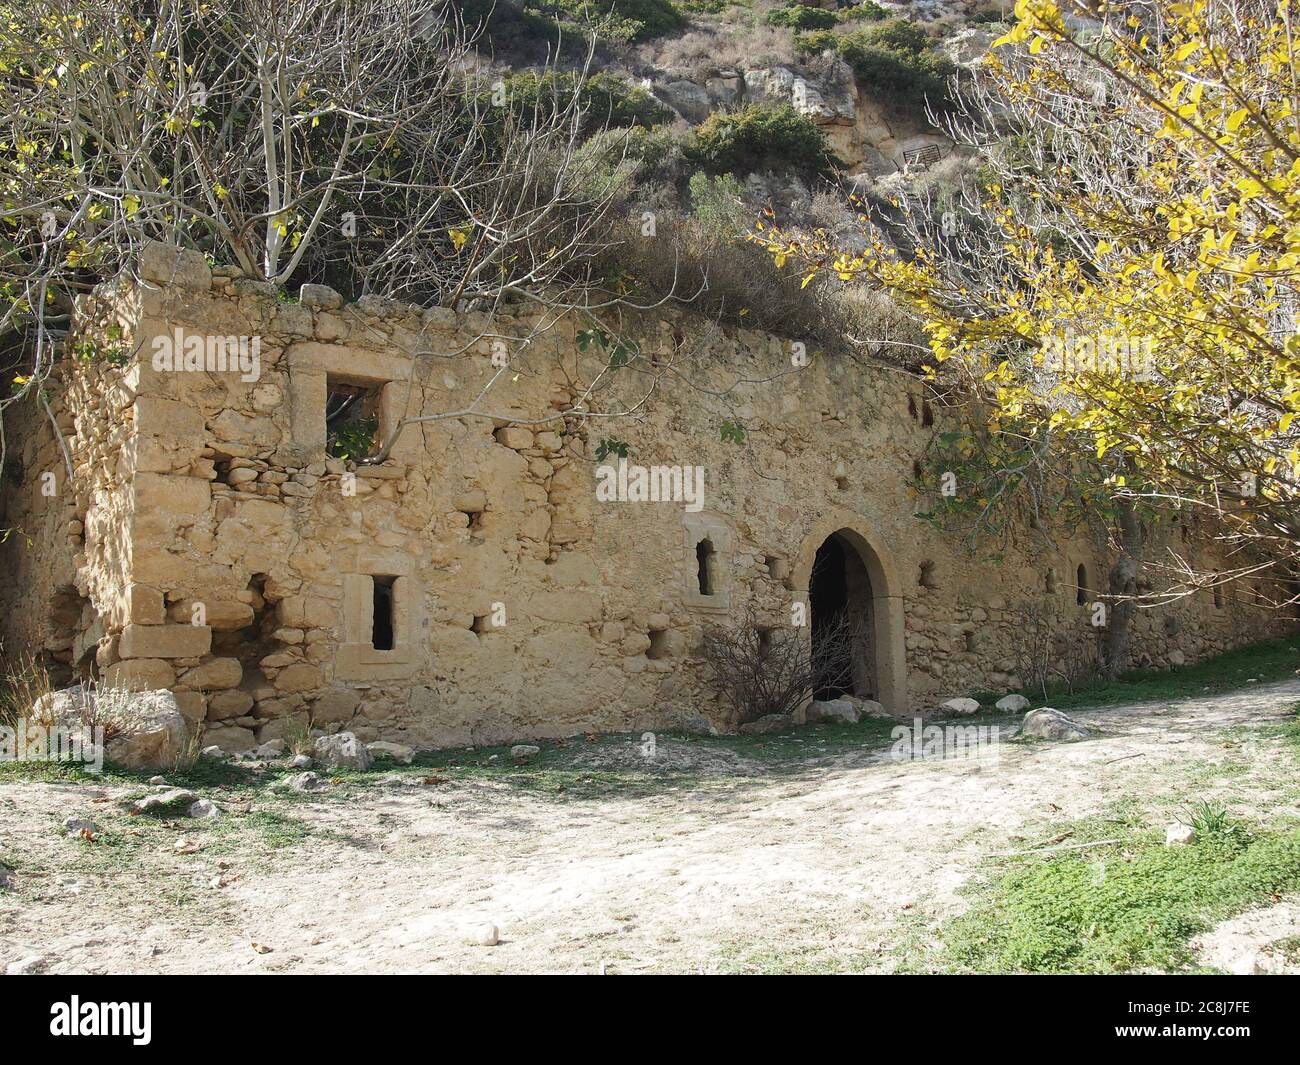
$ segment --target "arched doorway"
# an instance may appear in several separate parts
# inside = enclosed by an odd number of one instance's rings
[[[837,629],[836,618],[843,618],[854,634],[844,668],[829,671],[843,678],[820,686],[819,697],[847,692],[879,701],[892,715],[903,716],[908,712],[903,602],[897,568],[885,548],[861,532],[862,518],[845,510],[826,514],[807,535],[791,576],[791,588],[808,593],[810,639],[814,657],[832,653],[834,641],[826,638]]]
[[[813,663],[819,679],[815,699],[831,699],[848,693],[875,700],[877,694],[874,646],[873,594],[869,575],[859,552],[840,533],[833,533],[816,550],[809,584],[810,621]]]

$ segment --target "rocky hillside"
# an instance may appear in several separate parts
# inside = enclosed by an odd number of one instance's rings
[[[881,334],[880,302],[818,281],[805,292],[796,277],[776,277],[767,256],[743,238],[761,212],[770,207],[788,228],[826,228],[850,247],[862,239],[856,220],[862,202],[885,215],[901,181],[943,191],[969,159],[937,127],[953,77],[982,55],[1001,28],[1002,0],[918,0],[910,3],[797,0],[474,0],[461,6],[467,20],[485,26],[478,51],[485,70],[515,102],[540,100],[557,89],[581,92],[590,111],[592,144],[616,144],[613,179],[623,181],[627,223],[612,252],[607,276],[626,291],[650,299],[687,294],[706,314],[829,345],[852,346],[853,338]],[[656,239],[647,243],[639,231],[648,212],[657,219]]]
[[[836,0],[499,0],[488,21],[495,60],[515,72],[533,67],[558,42],[567,62],[575,65],[582,51],[577,45],[592,24],[601,38],[593,65],[645,93],[669,112],[664,117],[682,130],[706,125],[712,116],[745,108],[790,106],[820,129],[838,160],[837,169],[844,176],[874,178],[925,165],[949,153],[952,144],[928,121],[927,110],[942,106],[946,78],[985,52],[1006,5],[996,0],[919,0],[909,3]]]

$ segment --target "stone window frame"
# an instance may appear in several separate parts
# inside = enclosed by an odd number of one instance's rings
[[[733,534],[729,526],[719,518],[705,514],[688,512],[683,515],[683,538],[684,572],[683,602],[686,607],[699,612],[722,613],[730,612],[731,603]],[[712,582],[713,594],[705,595],[699,591],[697,545],[706,538],[713,546]]]
[[[298,462],[303,465],[325,458],[327,441],[326,408],[329,381],[333,381],[377,390],[379,398],[376,445],[382,445],[394,425],[407,414],[419,391],[410,384],[415,367],[411,358],[384,354],[352,346],[302,342],[291,346],[288,351],[292,449]],[[417,461],[422,451],[422,436],[418,431],[408,430],[399,437],[384,465]]]
[[[335,676],[341,680],[371,680],[402,679],[410,676],[418,666],[417,645],[421,631],[419,590],[410,558],[401,553],[361,550],[350,570],[343,575],[343,599],[341,611],[342,640],[336,653]],[[388,650],[375,649],[373,641],[374,579],[392,577],[393,627],[393,648]]]

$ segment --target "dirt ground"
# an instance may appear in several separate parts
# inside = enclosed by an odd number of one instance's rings
[[[0,784],[0,859],[13,868],[9,890],[0,890],[0,968],[39,972],[699,972],[820,970],[887,971],[926,968],[939,924],[963,908],[962,888],[992,856],[1054,844],[1059,824],[1128,802],[1162,826],[1190,799],[1216,799],[1253,821],[1297,814],[1294,759],[1266,730],[1300,700],[1300,679],[1205,699],[1070,712],[1096,731],[1079,743],[1002,743],[992,757],[897,762],[889,758],[888,726],[824,726],[757,740],[656,738],[655,759],[646,759],[637,736],[546,748],[536,766],[512,767],[508,753],[463,752],[461,765],[394,767],[343,777],[321,796],[290,793],[254,768],[199,792],[227,810],[216,823],[128,816],[116,802],[149,789],[122,777],[97,782],[10,780]],[[1239,919],[1206,942],[1222,968],[1263,939],[1296,932],[1293,907],[1280,919]],[[98,839],[68,838],[60,826],[68,817],[86,817],[101,827]],[[498,946],[472,942],[484,923],[499,927]]]

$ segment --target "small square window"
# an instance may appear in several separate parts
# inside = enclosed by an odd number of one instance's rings
[[[357,460],[366,457],[379,448],[380,410],[380,386],[355,384],[327,376],[325,417],[327,453],[333,457]]]

